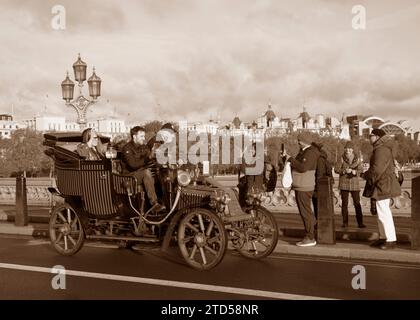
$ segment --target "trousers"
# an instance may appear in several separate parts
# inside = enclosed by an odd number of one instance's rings
[[[133,175],[132,176],[136,177],[138,185],[143,184],[145,188],[147,196],[149,200],[152,205],[156,203],[157,201],[157,197],[155,189],[154,180],[152,176],[151,171],[148,169],[140,169],[129,174]]]
[[[356,219],[359,226],[363,225],[363,221],[362,208],[360,202],[360,191],[355,191],[341,190],[342,207],[342,211],[341,209],[343,220],[343,224],[348,224],[348,207],[349,193],[351,193],[356,214]]]
[[[299,212],[303,222],[306,234],[306,237],[310,239],[314,239],[314,232],[315,218],[314,213],[312,210],[311,202],[313,191],[295,191],[295,196]]]
[[[377,215],[378,219],[379,237],[381,239],[386,239],[386,241],[391,242],[396,241],[396,233],[392,213],[390,207],[390,199],[385,199],[383,200],[377,200],[376,203]]]

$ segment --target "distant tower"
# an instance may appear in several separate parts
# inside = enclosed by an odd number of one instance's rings
[[[303,110],[301,114],[300,113],[300,117],[302,120],[302,127],[305,128],[307,127],[307,123],[309,122],[310,118],[309,114],[306,112],[306,108],[303,104]]]
[[[233,126],[235,129],[239,129],[241,125],[242,122],[241,121],[237,115],[233,120],[232,122]]]
[[[270,102],[268,105],[268,109],[265,114],[266,119],[268,128],[271,127],[271,124],[276,117],[275,114],[272,109],[271,104]]]

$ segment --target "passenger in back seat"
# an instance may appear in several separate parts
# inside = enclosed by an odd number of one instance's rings
[[[102,160],[105,156],[106,149],[106,145],[102,144],[98,135],[94,129],[88,128],[83,131],[82,136],[82,142],[77,147],[77,152],[80,156],[86,160]]]

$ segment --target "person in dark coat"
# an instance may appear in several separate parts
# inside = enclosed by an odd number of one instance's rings
[[[315,187],[314,192],[312,198],[312,202],[314,211],[315,219],[318,220],[318,183],[319,179],[325,177],[329,177],[333,178],[332,173],[332,168],[331,164],[328,159],[328,156],[324,149],[322,144],[313,142],[312,145],[317,148],[320,154],[317,164],[315,175],[316,178],[315,183]],[[334,182],[331,178],[331,187]],[[315,229],[317,229],[317,223],[315,223]]]
[[[304,226],[306,234],[303,240],[295,244],[298,246],[307,247],[316,245],[315,234],[314,235],[315,218],[313,210],[312,211],[311,201],[315,187],[315,175],[320,154],[317,148],[311,145],[312,141],[310,135],[303,133],[299,133],[298,137],[298,143],[300,147],[300,151],[295,158],[290,157],[286,152],[284,153],[286,161],[290,161],[292,172],[292,188],[295,192],[296,201]]]
[[[122,159],[124,163],[126,173],[135,176],[138,184],[144,184],[149,201],[153,208],[153,210],[157,212],[166,208],[158,202],[154,182],[150,169],[146,167],[150,162],[152,158],[152,152],[146,144],[145,141],[145,128],[138,126],[136,126],[130,130],[131,140],[123,147],[122,154]]]
[[[367,227],[363,223],[363,219],[362,208],[360,202],[360,193],[359,176],[362,171],[362,164],[358,156],[354,151],[354,144],[350,141],[345,144],[345,150],[341,160],[335,167],[335,171],[339,176],[339,189],[341,194],[342,204],[341,210],[342,214],[343,222],[342,228],[348,227],[348,204],[349,194],[351,194],[356,214],[357,223],[359,228],[363,228]]]
[[[376,246],[382,249],[390,249],[395,248],[396,242],[396,234],[392,214],[390,207],[390,199],[401,195],[401,187],[395,174],[394,159],[396,155],[396,147],[395,140],[386,134],[382,129],[373,129],[370,135],[370,140],[373,146],[373,153],[370,160],[370,166],[363,176],[373,187],[372,198],[376,200],[376,205],[379,233],[379,240],[372,243],[372,246]]]

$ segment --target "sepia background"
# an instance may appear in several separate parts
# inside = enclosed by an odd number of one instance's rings
[[[420,117],[416,112],[420,104],[420,45],[418,38],[420,15],[420,2],[414,0],[388,1],[251,1],[247,0],[217,1],[204,0],[86,1],[22,1],[2,0],[0,15],[0,40],[2,44],[0,55],[0,104],[2,113],[11,113],[12,105],[15,119],[30,117],[39,112],[61,115],[65,112],[68,119],[76,118],[74,111],[65,108],[61,95],[60,84],[80,51],[83,60],[88,64],[88,75],[94,65],[103,82],[102,99],[91,111],[97,116],[109,114],[111,110],[116,116],[138,121],[161,119],[201,121],[213,118],[230,121],[236,114],[246,121],[254,119],[271,103],[277,115],[283,117],[292,117],[301,112],[303,104],[309,113],[323,113],[342,118],[342,114],[374,114],[388,120],[409,120],[420,125]],[[352,7],[357,4],[365,5],[367,14],[366,30],[352,29]],[[58,3],[66,8],[66,30],[53,30],[51,8]]]

